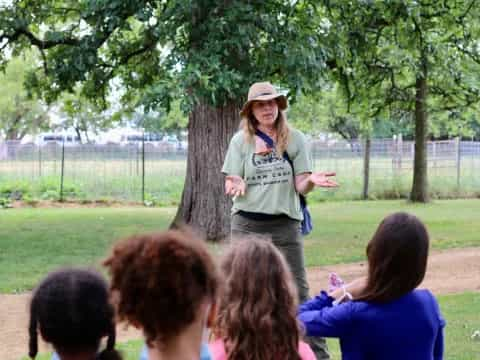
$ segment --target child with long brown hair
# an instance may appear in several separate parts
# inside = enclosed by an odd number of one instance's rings
[[[225,277],[225,285],[219,301],[219,307],[213,331],[216,340],[209,344],[213,360],[272,360],[276,359],[289,360],[314,360],[315,356],[309,346],[300,340],[299,327],[296,318],[297,296],[296,289],[289,269],[281,253],[269,241],[247,238],[233,242],[232,246],[222,260],[221,269]]]
[[[405,213],[394,213],[383,220],[367,246],[368,276],[366,280],[358,280],[349,286],[338,289],[328,294],[324,291],[318,296],[300,306],[299,317],[309,336],[335,337],[340,339],[342,359],[347,360],[418,360],[441,360],[443,356],[443,328],[445,324],[435,297],[427,290],[417,290],[426,273],[429,244],[429,236],[424,224],[415,216]]]

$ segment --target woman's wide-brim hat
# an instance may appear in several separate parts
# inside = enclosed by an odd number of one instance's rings
[[[287,100],[286,96],[278,92],[272,84],[268,82],[258,82],[251,85],[248,94],[248,99],[243,106],[240,112],[241,117],[246,117],[250,112],[251,104],[255,101],[266,101],[276,99],[279,109],[283,111],[287,108]]]

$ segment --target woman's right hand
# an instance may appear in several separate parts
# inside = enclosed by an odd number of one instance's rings
[[[238,196],[242,196],[245,195],[246,188],[246,184],[244,180],[240,176],[234,175],[228,175],[225,179],[225,192],[226,194],[234,197]]]

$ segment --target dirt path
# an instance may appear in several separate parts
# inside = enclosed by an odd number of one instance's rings
[[[480,248],[466,248],[435,252],[431,254],[426,278],[421,287],[427,287],[436,294],[442,294],[459,293],[467,291],[480,291]],[[18,360],[28,353],[28,313],[27,309],[30,293],[16,295],[0,295],[0,359],[7,360]],[[329,272],[336,272],[346,280],[350,280],[365,274],[366,267],[365,263],[353,263],[311,268],[308,269],[308,277],[312,293],[316,293],[326,285]],[[140,338],[140,333],[131,327],[127,329],[123,326],[118,328],[118,342]],[[46,351],[50,349],[44,344],[40,344],[40,351]]]
[[[436,294],[444,294],[459,293],[467,291],[480,291],[480,248],[468,248],[464,249],[455,249],[435,252],[430,255],[427,273],[424,282],[419,286],[427,288]],[[366,274],[366,263],[360,262],[361,263],[344,264],[320,267],[308,268],[308,278],[312,293],[316,293],[326,286],[329,272],[335,272],[348,281],[359,277]]]

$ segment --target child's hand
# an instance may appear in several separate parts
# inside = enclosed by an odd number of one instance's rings
[[[330,273],[329,276],[329,286],[328,291],[329,293],[332,292],[337,289],[342,287],[345,283],[341,278],[340,276],[339,276],[335,273]]]
[[[364,290],[366,285],[366,278],[357,279],[346,285],[334,272],[330,276],[330,284],[329,295],[335,299],[334,304],[338,304],[347,301],[352,300],[360,296]]]
[[[351,294],[354,299],[358,297],[364,290],[367,284],[367,280],[366,277],[365,277],[354,280],[350,283],[346,285],[346,288]]]

